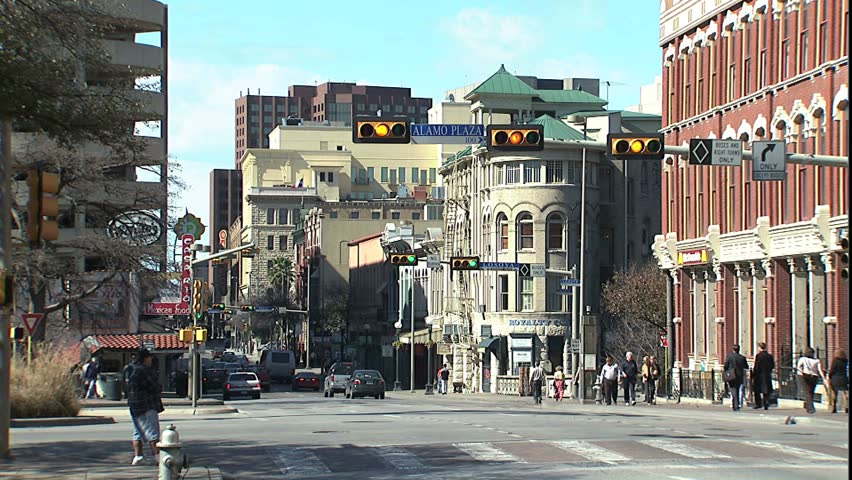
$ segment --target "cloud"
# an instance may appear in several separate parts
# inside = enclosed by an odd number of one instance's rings
[[[451,37],[457,47],[467,51],[465,58],[472,62],[493,64],[510,62],[531,53],[539,43],[540,23],[536,18],[522,15],[497,15],[483,8],[464,8],[452,17],[441,20],[440,29]]]

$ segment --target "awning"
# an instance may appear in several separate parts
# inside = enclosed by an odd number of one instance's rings
[[[430,328],[418,330],[414,332],[414,344],[424,344],[430,340]],[[411,344],[411,333],[410,331],[406,333],[400,332],[400,339],[401,343],[406,344]],[[440,335],[433,335],[431,339],[433,342],[439,339]]]
[[[494,344],[499,344],[500,338],[501,337],[492,337],[481,340],[481,341],[478,346],[479,349],[486,349],[491,348]]]

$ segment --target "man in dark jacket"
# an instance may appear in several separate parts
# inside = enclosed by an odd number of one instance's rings
[[[635,393],[637,378],[639,371],[639,367],[632,352],[627,352],[625,361],[622,363],[621,367],[623,382],[624,399],[625,405],[636,405]]]
[[[762,407],[768,411],[769,399],[769,395],[773,392],[771,375],[775,367],[775,362],[773,356],[766,351],[766,343],[760,342],[758,345],[760,351],[755,357],[752,375],[752,391],[754,392],[755,404],[753,408],[758,409]]]
[[[742,388],[745,376],[745,371],[749,368],[745,357],[739,354],[740,346],[735,344],[726,358],[724,365],[724,374],[730,390],[732,401],[732,408],[735,412],[741,409],[742,396]],[[733,372],[733,376],[728,372]]]
[[[127,370],[128,382],[127,396],[131,419],[134,427],[132,442],[134,453],[134,457],[131,464],[136,465],[144,462],[144,441],[149,442],[155,462],[157,461],[158,451],[157,444],[160,432],[158,414],[163,411],[161,397],[161,387],[157,378],[157,373],[152,367],[153,358],[148,350],[143,348],[139,350],[134,361]]]

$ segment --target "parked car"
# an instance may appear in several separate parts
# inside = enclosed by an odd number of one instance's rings
[[[271,392],[271,376],[269,372],[265,367],[258,365],[249,365],[242,370],[255,373],[260,381],[262,390],[264,392]]]
[[[345,392],[345,397],[350,399],[360,397],[372,396],[376,399],[385,399],[385,381],[379,372],[375,370],[355,370],[349,377],[346,383]]]
[[[311,389],[314,391],[319,391],[320,387],[320,378],[316,373],[310,372],[300,372],[294,376],[291,387],[292,391],[307,389]]]
[[[330,368],[325,378],[323,387],[324,397],[333,397],[335,392],[344,392],[346,388],[346,383],[349,377],[355,368],[355,364],[352,362],[335,362]]]
[[[263,350],[261,354],[258,364],[268,369],[273,380],[279,381],[283,383],[287,382],[291,382],[295,374],[295,357],[292,351],[286,350]]]
[[[242,395],[246,395],[251,396],[255,399],[261,399],[261,388],[260,381],[254,372],[237,372],[229,374],[224,385],[223,394],[223,400],[230,400],[233,396]]]

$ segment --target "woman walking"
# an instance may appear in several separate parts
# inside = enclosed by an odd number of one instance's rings
[[[848,368],[848,360],[845,350],[838,350],[831,364],[828,375],[830,387],[833,393],[832,398],[832,408],[831,413],[836,413],[837,409],[837,399],[841,392],[843,392],[845,412],[848,413],[848,388],[849,382],[847,370]]]
[[[656,364],[655,357],[647,357],[642,366],[642,375],[645,391],[645,402],[650,405],[656,404],[655,395],[656,397],[656,381],[659,374],[658,368]]]
[[[797,369],[798,375],[802,377],[805,391],[805,409],[810,414],[814,414],[816,411],[813,403],[815,388],[821,377],[827,383],[826,378],[821,366],[819,358],[814,358],[815,350],[809,346],[802,357],[800,357],[797,363]]]
[[[562,366],[557,366],[556,371],[554,375],[554,383],[555,391],[554,398],[557,402],[563,400],[565,381],[565,375]]]

